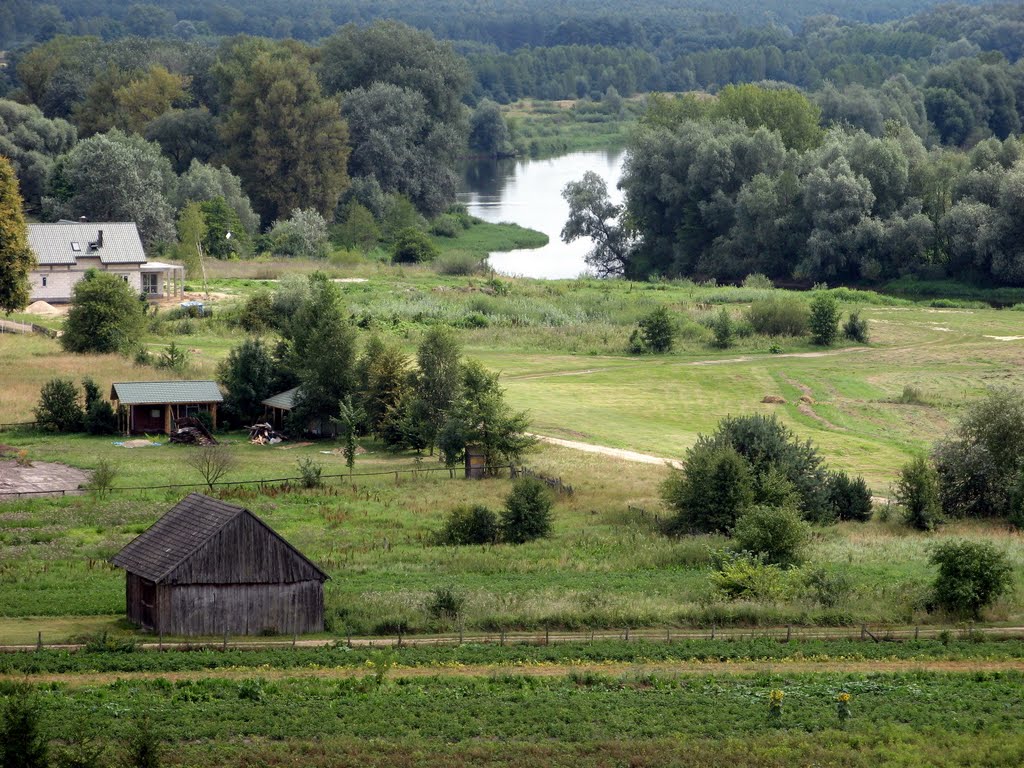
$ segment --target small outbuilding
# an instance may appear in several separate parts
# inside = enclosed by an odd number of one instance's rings
[[[112,558],[113,564],[126,570],[126,603],[128,620],[156,633],[175,635],[265,634],[269,633],[292,634],[324,631],[323,584],[329,577],[259,518],[246,509],[193,492]]]
[[[117,382],[112,384],[110,398],[119,414],[119,428],[125,435],[158,432],[171,433],[177,420],[186,417],[195,417],[202,413],[209,413],[212,429],[217,428],[217,407],[224,399],[216,382],[210,380],[193,381]]]
[[[291,414],[302,395],[300,387],[295,387],[261,401],[264,406],[267,420],[276,430],[285,431]],[[305,433],[312,436],[321,437],[333,437],[338,434],[338,426],[327,416],[312,416],[306,424]]]

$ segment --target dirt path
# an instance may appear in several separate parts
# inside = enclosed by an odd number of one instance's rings
[[[800,659],[743,662],[691,661],[647,663],[554,663],[421,666],[392,668],[389,678],[464,677],[489,677],[507,675],[548,678],[590,673],[610,678],[653,675],[668,677],[691,676],[742,676],[779,673],[794,674],[852,674],[925,672],[967,674],[982,672],[1024,672],[1024,660],[877,660],[845,661]],[[0,680],[28,680],[34,684],[59,683],[75,687],[105,685],[121,680],[150,680],[158,678],[173,681],[205,679],[241,680],[257,676],[267,680],[310,679],[338,680],[373,676],[374,671],[363,667],[302,667],[277,669],[261,666],[162,672],[88,672],[82,673],[8,674],[0,675]]]
[[[633,451],[588,443],[552,437],[536,434],[530,434],[540,442],[590,453],[593,453],[638,463],[653,464],[668,464],[677,468],[682,468],[682,462],[678,460],[660,457]]]

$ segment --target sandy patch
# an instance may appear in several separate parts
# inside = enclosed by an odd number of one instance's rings
[[[66,314],[69,307],[66,305],[59,308],[40,300],[29,305],[24,311],[24,313],[41,316],[54,316]]]
[[[531,436],[541,442],[590,453],[593,453],[638,463],[668,465],[678,468],[682,468],[682,462],[680,461],[627,450],[540,435],[532,434]]]
[[[1001,341],[1013,341],[1024,340],[1024,336],[1005,336],[985,335],[984,338],[986,338]]]

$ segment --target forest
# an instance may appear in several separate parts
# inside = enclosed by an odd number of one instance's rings
[[[518,99],[573,99],[590,120],[623,113],[623,99],[641,94],[647,111],[631,139],[617,254],[594,255],[599,274],[646,277],[651,274],[737,280],[755,270],[779,281],[869,283],[909,276],[1024,285],[1020,230],[1021,181],[1019,133],[1024,122],[1024,9],[1019,5],[862,4],[858,17],[828,15],[829,3],[802,2],[768,20],[727,7],[713,13],[694,5],[670,10],[644,4],[594,7],[577,20],[567,3],[544,7],[527,2],[475,14],[459,6],[427,3],[393,11],[402,21],[376,19],[389,7],[333,3],[293,18],[322,25],[315,31],[289,27],[269,4],[131,6],[126,10],[101,1],[89,4],[10,6],[0,14],[0,38],[8,42],[0,102],[0,152],[15,165],[27,211],[42,220],[72,217],[136,220],[149,247],[190,263],[198,230],[205,251],[220,258],[259,254],[323,256],[328,231],[335,245],[365,250],[394,244],[400,231],[452,230],[458,161],[469,153],[511,153],[516,122],[507,123],[497,103]],[[499,31],[517,9],[524,13],[520,39]]]

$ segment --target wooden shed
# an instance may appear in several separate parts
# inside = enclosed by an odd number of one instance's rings
[[[323,585],[327,575],[255,515],[243,508],[193,492],[114,556],[112,563],[126,570],[126,602],[128,620],[154,632],[172,635],[201,635],[278,633],[287,634],[323,631]]]
[[[126,434],[162,432],[170,434],[177,419],[196,416],[202,413],[209,414],[213,430],[217,428],[217,409],[223,398],[217,383],[211,380],[192,381],[116,382],[112,384],[110,398],[119,414],[119,428]]]

